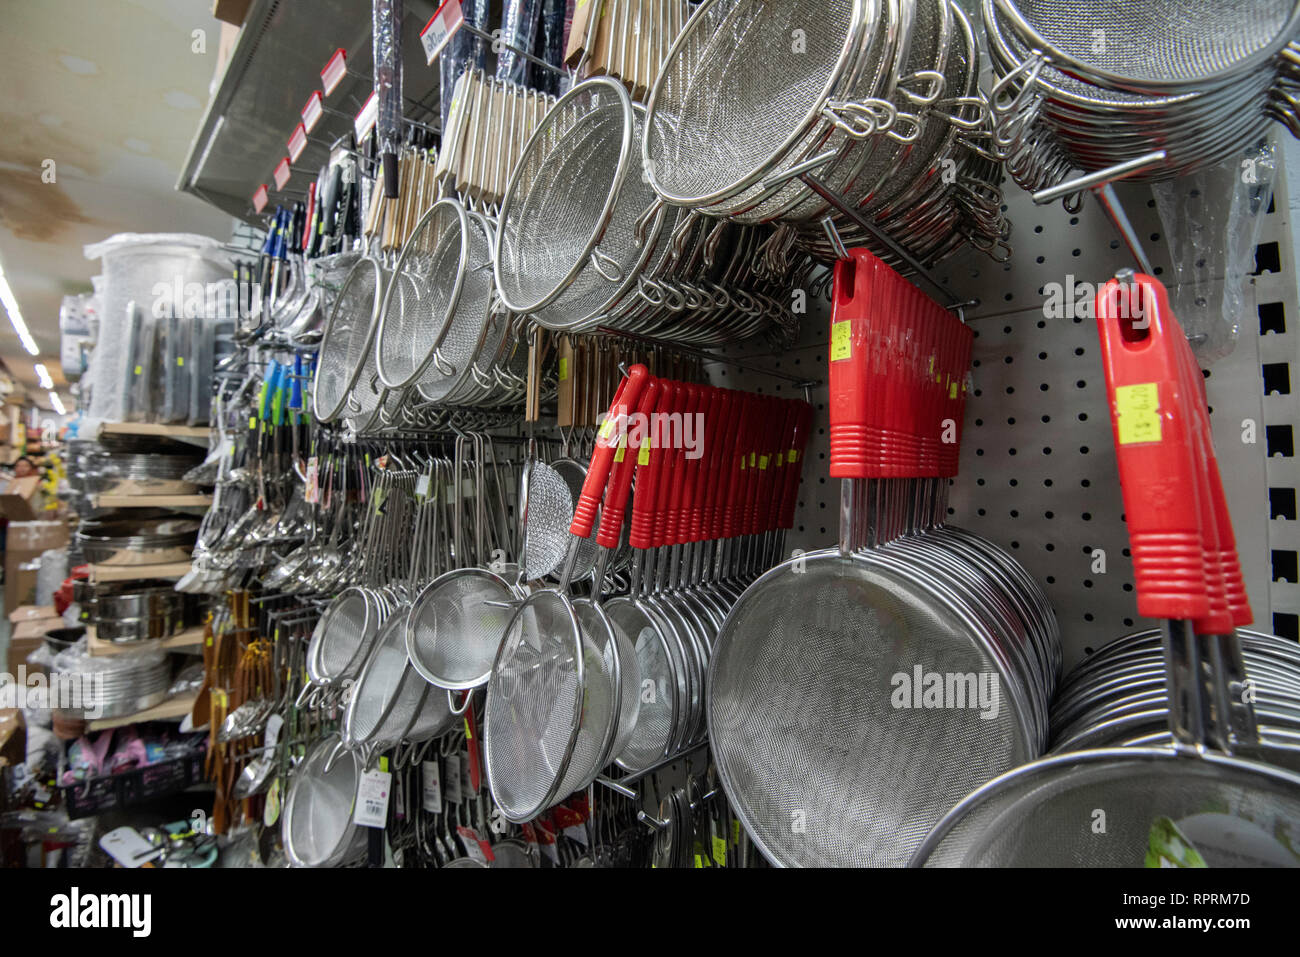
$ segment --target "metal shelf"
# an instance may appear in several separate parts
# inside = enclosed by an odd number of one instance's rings
[[[87,724],[87,732],[95,732],[149,721],[180,720],[191,712],[198,697],[198,691],[168,699],[153,707],[136,713],[117,717],[91,720]]]
[[[310,3],[292,3],[281,0],[254,0],[231,56],[197,130],[176,186],[237,218],[253,222],[251,198],[259,185],[267,184],[272,204],[286,200],[272,188],[271,172],[287,151],[286,142],[301,119],[300,111],[312,93],[320,89],[320,70],[337,48],[347,51],[349,73],[326,101],[328,107],[349,115],[359,111],[370,92],[372,65],[370,0],[314,0]],[[427,0],[406,0],[403,25],[404,95],[438,108],[439,69],[427,67],[418,33],[438,7]],[[309,144],[293,168],[309,171],[314,181],[316,168],[324,163],[328,144],[351,130],[351,119],[325,113],[310,136]],[[305,189],[306,177],[299,173],[288,183],[289,189]]]

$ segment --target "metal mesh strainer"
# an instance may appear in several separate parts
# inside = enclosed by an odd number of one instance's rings
[[[574,459],[562,458],[549,464],[568,487],[572,504],[578,501],[587,472],[586,466]],[[580,541],[577,546],[577,552],[571,577],[571,581],[581,581],[591,574],[597,557],[598,549],[594,535]],[[570,505],[565,523],[567,527],[571,523],[573,507]],[[599,528],[600,512],[598,508],[593,523],[593,528]]]
[[[806,560],[802,568],[787,563],[763,575],[736,603],[719,633],[709,671],[708,727],[720,775],[737,814],[764,855],[778,865],[900,865],[961,793],[1033,757],[1037,748],[1015,680],[989,637],[964,609],[917,573],[872,551],[846,558],[827,552]],[[927,707],[899,691],[925,675],[972,676],[988,690],[989,707]]]
[[[651,96],[644,154],[647,176],[660,196],[677,205],[705,206],[735,194],[770,173],[818,121],[822,104],[848,74],[869,16],[873,26],[880,4],[847,0],[783,0],[777,4],[762,0],[709,0],[696,12],[669,52]]]
[[[461,290],[445,331],[441,333],[429,363],[417,379],[418,389],[428,401],[441,401],[468,376],[480,349],[484,346],[494,289],[491,259],[495,234],[489,221],[479,213],[471,213],[466,216],[464,231],[466,246],[460,274]]]
[[[353,688],[342,725],[343,742],[349,747],[368,745],[382,749],[399,742],[422,706],[429,687],[410,666],[405,646],[405,614],[397,613],[389,616],[380,631]]]
[[[287,858],[296,867],[331,867],[347,862],[363,850],[365,835],[353,822],[353,810],[360,772],[356,758],[350,752],[340,752],[339,736],[332,734],[320,740],[294,772],[281,818],[281,837]]]
[[[447,690],[465,690],[481,686],[487,681],[499,645],[511,616],[509,604],[516,596],[503,578],[484,569],[468,568],[447,572],[430,583],[415,600],[406,623],[405,642],[411,663],[427,681]]]
[[[626,635],[631,643],[637,676],[638,711],[634,726],[621,747],[612,755],[620,767],[633,772],[643,770],[668,754],[673,745],[674,733],[681,720],[685,705],[684,677],[680,676],[677,661],[680,651],[670,648],[671,636],[649,619],[646,612],[631,599],[619,598],[609,602],[603,607],[616,630]]]
[[[502,202],[494,261],[496,285],[507,308],[520,313],[532,312],[554,300],[584,266],[608,224],[622,176],[627,176],[631,148],[630,99],[620,83],[599,79],[579,84],[554,105],[527,144]],[[578,157],[582,162],[567,162],[567,157]]]
[[[1160,852],[1160,835],[1175,830],[1194,846],[1210,867],[1259,866],[1300,867],[1300,776],[1272,767],[1210,753],[1198,758],[1177,755],[1171,750],[1128,748],[1073,753],[1040,760],[988,783],[956,806],[918,849],[912,863],[918,866],[1062,867],[1075,866],[1146,867],[1149,850]],[[1095,830],[1096,810],[1105,811],[1105,832]]]
[[[522,562],[525,580],[535,581],[554,573],[564,561],[570,544],[569,526],[572,522],[576,497],[562,474],[543,461],[531,462],[527,475],[527,486],[523,517],[524,525],[524,542],[522,552]]]
[[[336,300],[323,336],[313,388],[313,413],[319,421],[333,421],[342,411],[349,391],[356,379],[362,357],[368,350],[372,319],[377,309],[382,292],[379,265],[371,258],[363,258],[353,265]]]
[[[1142,0],[1121,3],[1081,4],[1073,0],[995,0],[1000,10],[1026,42],[1078,68],[1086,69],[1102,82],[1205,87],[1255,68],[1289,41],[1300,21],[1300,6],[1292,0]]]
[[[350,587],[331,602],[313,635],[308,654],[309,667],[314,667],[313,681],[319,684],[327,684],[348,676],[363,660],[378,630],[380,620],[385,611],[370,591],[359,587]]]
[[[530,595],[511,618],[488,682],[483,731],[485,763],[493,799],[507,819],[518,822],[529,820],[549,805],[556,796],[566,771],[576,753],[584,711],[588,658],[575,612],[565,595],[547,589]]]
[[[376,370],[382,382],[389,388],[401,388],[411,383],[427,365],[434,349],[440,342],[461,295],[468,244],[467,217],[463,207],[453,198],[438,202],[425,214],[403,249],[388,286],[382,310],[376,345],[377,362]]]

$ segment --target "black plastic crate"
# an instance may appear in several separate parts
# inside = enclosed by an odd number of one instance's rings
[[[125,808],[180,791],[202,780],[204,755],[201,751],[192,754],[114,775],[101,777],[62,788],[66,811],[70,820],[100,814],[113,809]]]

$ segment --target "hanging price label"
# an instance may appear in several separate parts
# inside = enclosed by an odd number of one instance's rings
[[[320,91],[314,91],[300,112],[302,117],[302,125],[305,133],[310,133],[323,115],[323,99]]]
[[[346,53],[341,47],[335,52],[321,72],[322,89],[325,96],[329,96],[343,79],[346,74]]]
[[[459,755],[453,754],[445,757],[445,769],[443,777],[443,792],[446,800],[450,803],[458,804],[462,802],[461,775],[461,764]]]
[[[297,162],[307,144],[307,130],[302,123],[298,123],[286,144],[291,162]],[[319,101],[319,92],[313,96]]]
[[[311,457],[308,461],[306,479],[305,501],[309,504],[315,504],[319,502],[319,465],[317,457]]]
[[[273,177],[277,190],[282,190],[289,180],[291,175],[289,158],[285,157],[277,165],[273,173]]]
[[[440,769],[437,761],[423,761],[421,767],[422,793],[422,807],[427,812],[437,814],[442,812],[442,794],[440,778]]]
[[[356,116],[354,122],[354,131],[357,142],[360,143],[374,128],[377,122],[378,106],[377,93],[372,92],[360,111]]]
[[[459,0],[445,0],[421,32],[421,40],[428,63],[432,63],[449,41],[454,33],[464,22],[463,12]]]
[[[457,832],[460,836],[466,851],[467,856],[484,865],[488,865],[495,859],[490,844],[472,828],[462,825],[457,828]]]
[[[268,203],[268,190],[264,183],[254,193],[252,199],[253,206],[256,212],[261,213]]]
[[[360,826],[382,828],[386,827],[388,805],[391,792],[391,772],[372,770],[364,773],[359,782],[354,818],[355,823]]]

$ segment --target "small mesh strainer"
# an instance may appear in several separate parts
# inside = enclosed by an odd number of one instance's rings
[[[320,740],[294,772],[281,817],[281,839],[288,859],[294,867],[334,867],[352,860],[364,851],[366,832],[353,822],[353,810],[361,769],[354,755],[342,751],[339,737],[333,733]]]
[[[523,513],[524,536],[522,552],[522,564],[526,581],[535,581],[555,573],[567,555],[570,541],[569,526],[572,521],[576,497],[570,485],[561,473],[547,463],[535,461],[530,463],[527,473]]]
[[[380,631],[353,688],[342,722],[342,740],[347,747],[356,748],[363,745],[382,750],[400,741],[423,705],[430,686],[410,667],[405,645],[405,614],[397,613],[389,616]]]
[[[403,249],[389,283],[382,308],[376,343],[377,373],[384,385],[392,389],[405,387],[417,378],[429,362],[434,350],[441,342],[462,293],[468,249],[468,221],[464,208],[455,199],[444,199],[435,204],[423,217]]]
[[[380,621],[388,611],[375,594],[367,589],[353,586],[347,589],[332,601],[313,633],[307,656],[309,676],[314,683],[322,685],[333,683],[351,675],[361,665],[378,630]]]
[[[378,262],[367,257],[357,261],[349,272],[333,308],[323,336],[313,388],[313,412],[318,421],[331,422],[343,411],[349,391],[360,373],[361,360],[370,350],[372,325],[371,321],[380,306],[382,297],[382,281]]]
[[[415,601],[406,620],[405,647],[413,667],[430,683],[448,690],[466,690],[478,687],[487,682],[497,650],[511,616],[509,604],[518,598],[505,579],[485,569],[464,568],[445,573],[426,586]]]

